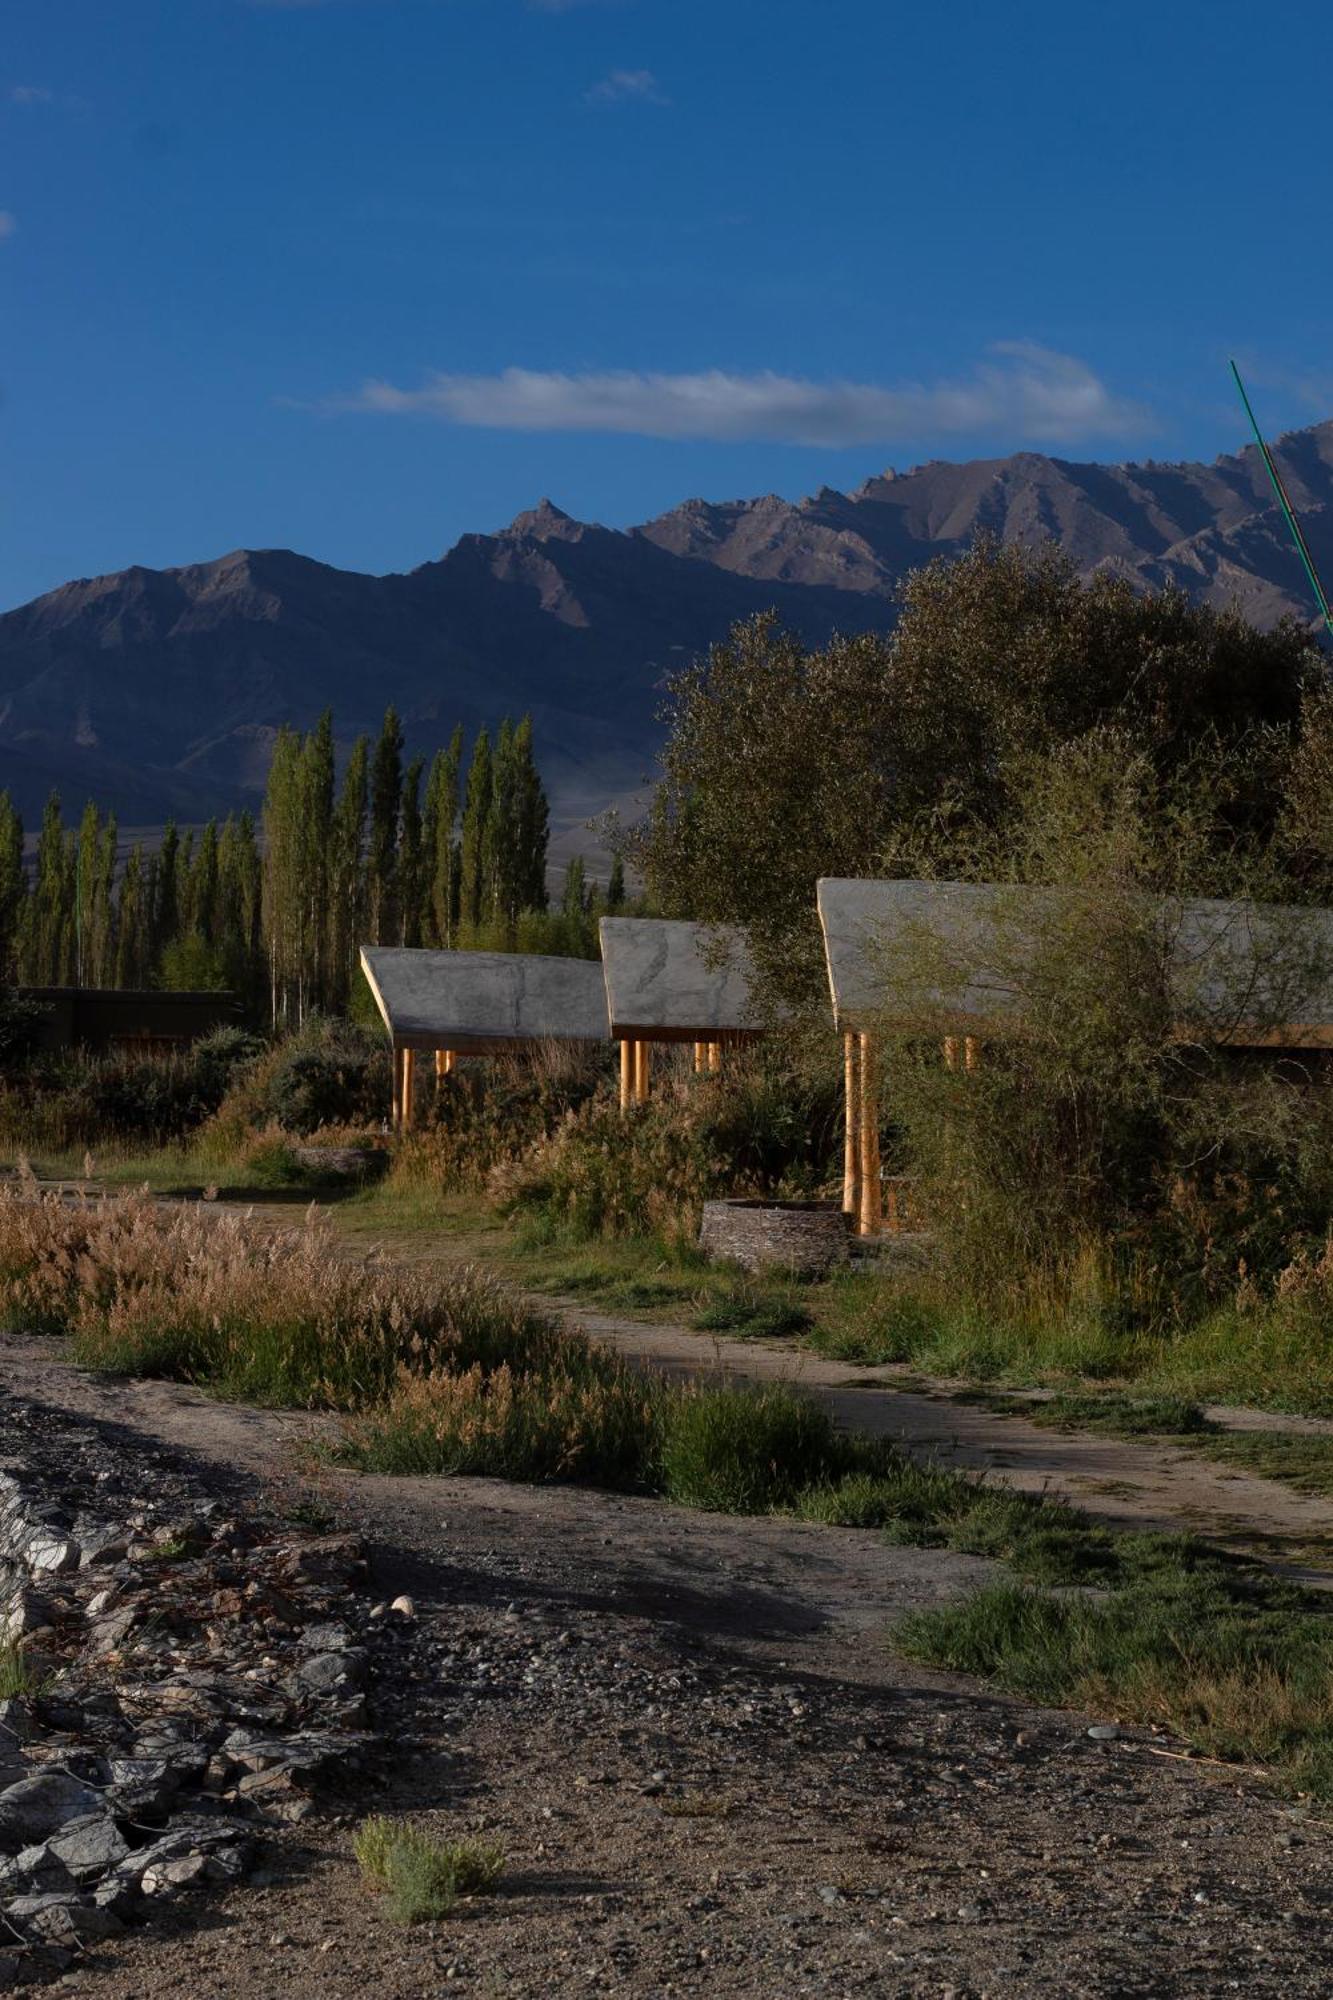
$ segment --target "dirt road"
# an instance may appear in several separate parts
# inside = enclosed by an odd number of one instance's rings
[[[891,1624],[904,1610],[968,1587],[989,1572],[977,1559],[887,1547],[873,1534],[699,1515],[641,1499],[468,1480],[384,1480],[322,1472],[319,1494],[373,1540],[381,1591],[409,1590],[420,1615],[415,1667],[379,1690],[380,1711],[400,1754],[384,1785],[353,1805],[428,1812],[443,1830],[481,1829],[504,1840],[510,1858],[502,1892],[414,1933],[392,1927],[356,1878],[346,1828],[319,1822],[278,1836],[259,1885],[236,1890],[186,1929],[135,1934],[108,1946],[74,1984],[113,2000],[187,1994],[226,2000],[375,1995],[400,2000],[455,1991],[528,2000],[547,1995],[892,1996],[1050,2000],[1053,1995],[1323,1995],[1333,1986],[1325,1830],[1245,1778],[1171,1758],[1140,1732],[1095,1742],[1084,1717],[1038,1711],[907,1665],[891,1649]],[[10,1391],[117,1427],[127,1457],[182,1450],[207,1478],[283,1484],[318,1420],[231,1409],[175,1385],[102,1381],[69,1368],[58,1342],[0,1341],[0,1370]]]

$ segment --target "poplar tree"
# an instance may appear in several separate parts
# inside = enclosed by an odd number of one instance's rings
[[[529,714],[522,719],[514,736],[513,751],[515,763],[515,842],[518,856],[517,877],[517,907],[545,911],[548,903],[546,878],[549,832],[549,806],[535,763],[532,720]]]
[[[152,882],[141,845],[136,843],[129,854],[121,879],[117,901],[114,982],[118,987],[133,989],[145,987],[150,978],[151,948]]]
[[[261,923],[262,869],[253,819],[247,811],[227,818],[218,842],[218,893],[215,938],[228,984],[250,1005],[258,1001],[263,948]]]
[[[425,880],[423,899],[423,942],[438,948],[447,948],[453,944],[457,922],[456,878],[457,846],[455,838],[462,745],[462,726],[457,727],[447,749],[437,752],[431,764],[426,788],[423,827],[423,868]]]
[[[425,888],[424,871],[423,821],[420,800],[420,789],[424,766],[422,759],[417,758],[410,764],[404,777],[401,812],[401,829],[397,862],[399,941],[403,946],[416,947],[422,943],[422,908]]]
[[[369,742],[363,735],[352,746],[334,813],[330,857],[331,963],[328,1004],[335,1007],[345,1004],[356,972],[358,947],[363,940],[366,905],[364,854],[368,785]]]
[[[166,826],[154,873],[154,892],[150,925],[150,944],[153,961],[179,931],[179,888],[180,839],[175,820],[170,820]]]
[[[367,894],[367,913],[372,943],[392,942],[395,917],[395,872],[402,790],[402,769],[403,731],[395,709],[390,705],[385,714],[382,729],[374,751],[370,775],[370,821]]]
[[[613,858],[606,891],[606,911],[608,915],[614,915],[624,908],[626,900],[625,875],[623,859],[618,853]]]
[[[0,793],[0,981],[9,981],[14,977],[28,891],[23,858],[23,822],[7,791]]]
[[[67,840],[63,825],[59,793],[53,791],[47,800],[38,839],[33,890],[27,905],[23,950],[24,978],[37,985],[65,985],[73,982],[74,888],[73,842]]]
[[[524,866],[518,843],[518,769],[514,731],[508,716],[500,724],[493,755],[491,797],[483,844],[484,914],[512,927],[521,906]]]
[[[314,730],[303,740],[299,761],[295,868],[297,877],[298,919],[298,1014],[302,1019],[311,1006],[323,1005],[331,981],[330,954],[331,921],[329,867],[334,811],[335,768],[331,712],[325,709]]]
[[[493,784],[491,748],[488,731],[482,727],[475,741],[466,782],[460,842],[460,899],[462,920],[474,927],[480,926],[486,909],[488,884],[486,877]]]
[[[300,865],[300,813],[301,745],[299,737],[284,724],[275,741],[262,811],[263,843],[263,934],[268,980],[270,1021],[274,1029],[298,1016],[298,982],[301,899]]]

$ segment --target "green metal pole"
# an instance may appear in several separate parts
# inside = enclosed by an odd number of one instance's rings
[[[1234,379],[1275,493],[1328,631],[1333,635],[1333,613],[1314,566],[1313,560],[1270,451],[1261,433],[1237,366],[1233,358],[1230,364]]]

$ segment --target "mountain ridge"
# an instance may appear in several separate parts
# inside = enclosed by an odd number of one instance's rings
[[[752,613],[771,608],[812,644],[841,631],[888,630],[902,574],[935,556],[959,553],[984,530],[1007,540],[1060,542],[1085,576],[1108,568],[1143,589],[1174,582],[1215,605],[1235,599],[1258,625],[1311,614],[1304,583],[1254,447],[1202,464],[1149,460],[1108,466],[1030,452],[875,473],[849,494],[827,486],[794,503],[772,494],[724,502],[695,497],[626,530],[575,519],[547,497],[495,533],[467,532],[438,558],[386,576],[339,568],[289,550],[239,548],[204,562],[75,579],[0,616],[0,777],[30,818],[53,783],[76,812],[87,795],[132,822],[201,817],[258,799],[274,735],[285,721],[304,728],[331,706],[341,742],[376,726],[388,700],[401,710],[410,749],[427,751],[452,730],[530,711],[559,818],[583,817],[646,776],[658,742],[657,709],[665,676]],[[1274,447],[1318,564],[1333,564],[1333,421],[1285,434]]]

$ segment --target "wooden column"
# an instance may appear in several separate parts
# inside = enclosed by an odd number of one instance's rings
[[[635,1101],[641,1105],[648,1101],[650,1092],[650,1043],[641,1040],[635,1043]]]
[[[942,1044],[943,1057],[946,1068],[951,1071],[956,1071],[959,1066],[959,1045],[958,1038],[950,1036],[945,1038]]]
[[[979,1043],[977,1037],[967,1035],[964,1039],[964,1066],[967,1071],[975,1071],[979,1063]]]
[[[846,1032],[843,1037],[844,1055],[845,1133],[843,1211],[859,1221],[861,1173],[860,1168],[860,1121],[858,1039],[854,1032]]]
[[[622,1038],[620,1045],[619,1104],[622,1114],[626,1112],[636,1100],[636,1044],[628,1038]]]
[[[713,1041],[708,1046],[708,1066],[710,1073],[716,1074],[721,1072],[722,1064],[722,1044],[718,1041]]]
[[[437,1081],[453,1073],[456,1059],[454,1050],[438,1049],[435,1052],[435,1072]]]
[[[402,1130],[402,1065],[403,1051],[395,1046],[391,1050],[392,1098],[391,1126],[395,1135]]]
[[[882,1200],[878,1112],[878,1085],[877,1062],[873,1036],[863,1033],[860,1037],[860,1118],[861,1144],[860,1235],[870,1236],[879,1234],[882,1218]]]
[[[706,1070],[708,1061],[708,1045],[702,1041],[695,1041],[694,1046],[694,1074],[701,1074]]]
[[[407,1048],[402,1053],[401,1124],[401,1129],[405,1132],[410,1130],[412,1121],[415,1060],[415,1049]]]

